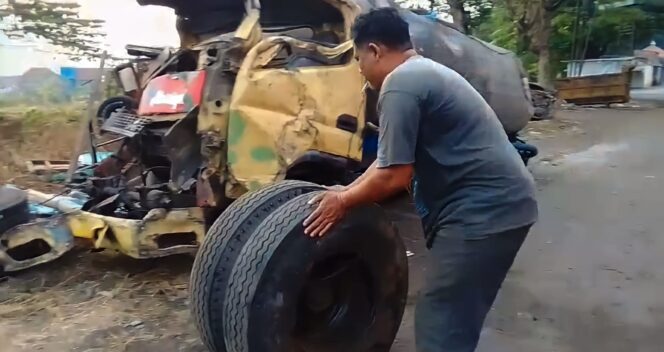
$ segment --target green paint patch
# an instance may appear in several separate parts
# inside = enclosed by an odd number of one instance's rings
[[[228,163],[231,164],[236,164],[238,161],[237,153],[234,151],[228,151]]]
[[[186,111],[189,111],[195,107],[194,103],[190,95],[187,94],[183,99]]]
[[[242,138],[246,128],[246,123],[244,119],[240,113],[236,111],[230,111],[229,126],[228,145],[235,145],[240,142]]]
[[[251,181],[248,186],[250,192],[251,191],[255,191],[260,189],[261,187],[262,189],[262,185],[260,182],[253,180],[255,181]]]
[[[273,161],[276,159],[276,155],[273,151],[273,150],[267,147],[258,147],[253,149],[252,149],[250,153],[251,157],[254,161],[263,162],[268,162]]]

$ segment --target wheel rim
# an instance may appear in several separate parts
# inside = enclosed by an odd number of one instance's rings
[[[314,264],[298,300],[295,326],[290,337],[290,350],[303,352],[310,351],[337,351],[362,343],[375,318],[375,304],[371,277],[365,263],[355,254],[345,254],[327,258]]]

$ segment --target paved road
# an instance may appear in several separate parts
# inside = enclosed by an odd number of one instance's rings
[[[639,101],[654,102],[664,104],[664,86],[655,87],[646,89],[632,89],[631,94],[632,98]]]
[[[542,131],[531,133],[542,150],[541,158],[531,167],[538,181],[541,219],[527,240],[509,276],[489,317],[482,336],[479,352],[574,352],[578,351],[629,352],[664,351],[664,188],[664,109],[644,111],[597,109],[564,113],[563,118],[571,120],[560,124],[545,122]],[[411,260],[412,267],[411,300],[415,299],[421,280],[425,253],[414,235],[408,244],[416,254]],[[413,351],[412,304],[393,350],[399,352]]]

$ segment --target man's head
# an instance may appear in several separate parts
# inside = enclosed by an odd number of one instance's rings
[[[357,17],[352,30],[352,34],[356,49],[356,57],[359,62],[360,70],[374,90],[380,88],[386,76],[409,57],[415,54],[410,37],[408,23],[401,17],[396,9],[390,7],[377,9]]]

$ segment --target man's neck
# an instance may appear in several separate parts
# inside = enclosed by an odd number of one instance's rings
[[[385,77],[385,79],[395,70],[402,64],[409,60],[411,58],[415,57],[420,55],[413,49],[408,50],[403,52],[396,53],[389,57],[389,68],[388,73]],[[380,83],[380,87],[376,87],[375,89],[380,90],[384,82],[384,81]]]
[[[394,55],[394,57],[390,60],[392,68],[390,72],[392,71],[402,64],[407,61],[411,58],[420,55],[413,49],[409,49],[409,50]]]

